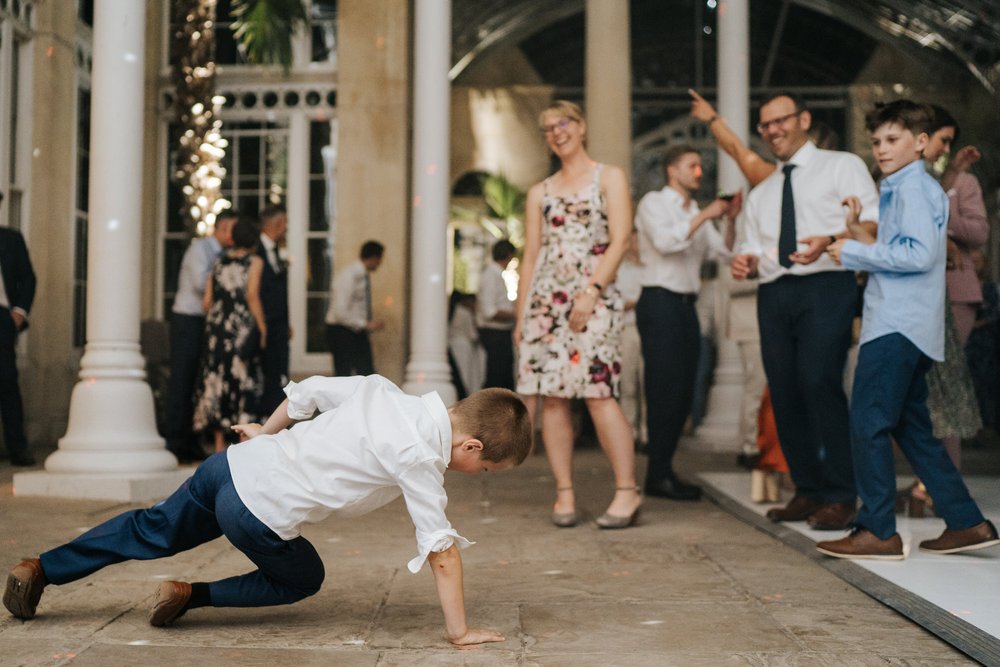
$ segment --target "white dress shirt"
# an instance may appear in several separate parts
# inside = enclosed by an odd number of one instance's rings
[[[514,303],[509,300],[506,285],[503,279],[502,270],[496,262],[491,262],[482,271],[476,302],[476,323],[477,327],[502,330],[512,330],[515,324],[514,320],[506,321],[498,321],[493,319],[500,311],[507,311],[512,314],[515,308]]]
[[[796,222],[796,235],[799,240],[814,236],[827,236],[841,234],[846,230],[844,198],[857,195],[863,205],[860,220],[878,222],[878,191],[862,159],[851,153],[818,149],[812,142],[807,142],[786,162],[797,166],[791,173]],[[778,247],[781,224],[782,195],[784,184],[783,163],[779,163],[778,168],[748,194],[740,227],[741,235],[738,252],[759,256],[758,270],[761,284],[771,282],[787,274],[806,275],[822,272],[848,270],[836,263],[824,252],[817,261],[807,265],[793,263],[789,269],[779,264]]]
[[[172,312],[184,315],[204,317],[203,302],[203,296],[209,275],[222,250],[220,242],[213,236],[193,240],[184,254],[178,280],[178,286],[173,305]]]
[[[698,294],[701,283],[701,265],[708,257],[728,258],[730,254],[720,233],[709,220],[705,222],[689,237],[691,222],[700,212],[696,202],[692,199],[685,205],[683,195],[669,185],[660,190],[648,193],[640,201],[636,214],[636,226],[639,233],[639,251],[642,265],[641,284],[645,287],[660,287],[681,294]]]
[[[331,301],[325,320],[327,324],[339,324],[357,332],[364,331],[368,323],[369,275],[364,265],[360,260],[356,260],[336,274],[333,284]]]
[[[262,233],[260,236],[260,242],[264,249],[267,260],[272,270],[276,273],[281,273],[281,268],[277,245],[271,237]]]
[[[390,381],[378,375],[331,378],[316,376],[286,386],[289,418],[307,420],[318,410],[319,415],[274,435],[266,435],[229,447],[227,455],[236,491],[250,512],[285,541],[299,536],[301,524],[318,522],[332,513],[349,517],[369,513],[402,495],[416,530],[418,555],[407,563],[411,573],[419,571],[430,552],[441,552],[456,543],[462,549],[472,544],[453,529],[445,514],[447,498],[443,485],[444,473],[450,460],[452,431],[448,412],[435,391],[418,398],[404,393]]]

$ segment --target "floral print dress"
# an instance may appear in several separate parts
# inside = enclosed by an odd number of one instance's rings
[[[212,306],[207,314],[201,364],[201,380],[197,389],[193,426],[195,432],[210,429],[228,429],[230,425],[257,421],[260,416],[260,400],[263,384],[263,376],[259,352],[254,343],[254,337],[259,335],[256,323],[247,303],[246,293],[250,263],[254,255],[234,256],[224,253],[212,268]]]
[[[541,247],[526,300],[519,354],[517,391],[526,395],[540,395],[567,398],[609,398],[619,396],[623,299],[614,285],[605,286],[584,331],[575,334],[568,325],[574,297],[588,286],[590,279],[609,243],[609,229],[604,197],[600,190],[601,164],[595,167],[592,183],[588,187],[569,197],[556,196],[549,193],[549,179],[545,179],[542,204],[543,220]]]

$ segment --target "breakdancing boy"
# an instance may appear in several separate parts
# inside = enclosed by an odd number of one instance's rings
[[[108,565],[132,559],[145,560],[170,556],[224,535],[259,568],[253,572],[209,583],[162,582],[156,591],[149,622],[163,627],[196,607],[251,607],[293,603],[319,591],[325,568],[315,549],[300,533],[301,524],[320,521],[333,512],[349,517],[367,513],[402,495],[416,530],[418,555],[407,564],[411,572],[419,571],[426,559],[431,564],[450,642],[461,645],[504,640],[498,632],[466,626],[460,549],[472,544],[453,529],[445,514],[447,499],[443,486],[445,469],[471,473],[506,470],[524,462],[531,445],[531,430],[525,406],[516,393],[503,389],[484,389],[447,409],[435,392],[419,397],[407,395],[385,378],[375,375],[337,378],[315,377],[285,387],[287,398],[265,423],[233,426],[245,441],[211,457],[172,496],[148,509],[129,511],[96,527],[71,542],[19,563],[10,573],[2,602],[16,618],[32,619],[45,585],[76,581]]]
[[[939,439],[935,439],[926,403],[928,391],[925,375],[932,361],[944,359],[946,233],[949,207],[947,195],[925,169],[921,154],[927,143],[932,111],[906,99],[876,107],[866,115],[866,126],[871,134],[873,154],[884,177],[880,185],[880,207],[877,240],[858,221],[861,205],[856,197],[848,198],[848,233],[854,238],[835,241],[827,250],[835,261],[850,269],[870,272],[865,293],[859,354],[850,407],[853,464],[861,506],[852,533],[839,540],[818,542],[817,550],[832,557],[898,560],[905,558],[902,540],[896,530],[894,507],[896,488],[891,437],[896,442],[933,498],[936,511],[948,526],[940,537],[920,542],[920,550],[941,554],[959,553],[1000,544],[995,526],[982,515]]]

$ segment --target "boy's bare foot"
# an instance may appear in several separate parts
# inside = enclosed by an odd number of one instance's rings
[[[13,568],[8,577],[6,588],[3,598],[3,603],[10,613],[20,619],[30,619],[34,617],[39,600],[47,582],[39,558],[32,558],[23,561]]]
[[[164,581],[159,586],[155,594],[149,617],[149,622],[152,626],[161,627],[170,624],[186,612],[186,606],[191,597],[192,587],[190,583],[173,581]]]
[[[469,628],[463,636],[456,638],[449,638],[449,641],[456,646],[465,646],[490,642],[500,642],[505,641],[505,637],[497,631],[486,629]]]

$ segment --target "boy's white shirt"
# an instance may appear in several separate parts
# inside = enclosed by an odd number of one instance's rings
[[[318,409],[319,415],[274,435],[264,435],[228,448],[228,459],[236,491],[251,513],[285,541],[299,536],[301,524],[317,522],[334,512],[344,517],[369,513],[402,495],[416,530],[418,555],[407,563],[411,573],[419,571],[430,552],[441,552],[456,543],[461,549],[474,544],[454,531],[445,514],[447,498],[443,485],[444,474],[451,457],[451,424],[447,410],[435,391],[420,397],[405,394],[389,380],[377,375],[340,378],[314,376],[299,383],[290,382],[284,391],[288,397],[288,416],[297,420],[309,419]]]

